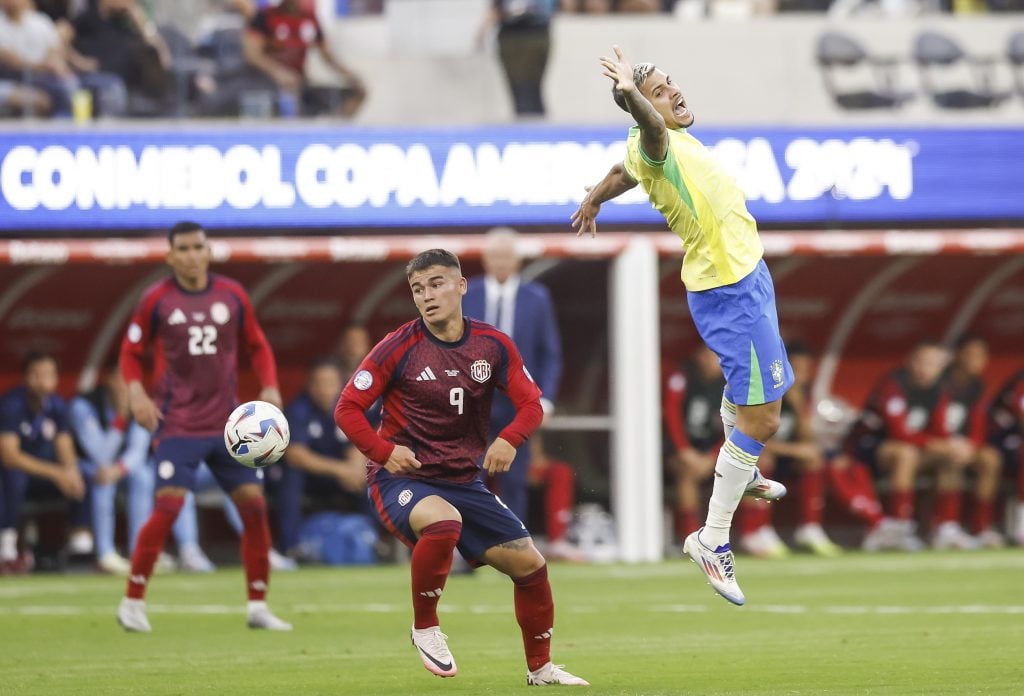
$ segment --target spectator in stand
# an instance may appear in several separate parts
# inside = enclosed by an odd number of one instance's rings
[[[342,383],[347,383],[348,379],[354,374],[359,365],[372,348],[372,343],[369,332],[366,327],[358,324],[351,324],[344,328],[337,342],[336,351],[337,362],[340,367]]]
[[[542,391],[541,402],[545,415],[553,411],[562,370],[562,345],[554,307],[549,290],[542,283],[523,279],[520,275],[522,260],[517,247],[518,234],[510,228],[499,227],[487,233],[482,259],[485,274],[471,279],[463,302],[466,316],[482,320],[512,338],[521,354],[527,369]],[[519,519],[526,520],[528,494],[527,477],[531,449],[522,446],[517,452],[511,467],[501,478],[491,476],[488,484]],[[500,393],[495,395],[491,412],[491,437],[496,437],[515,417],[514,405],[506,396]]]
[[[680,542],[701,526],[699,516],[702,507],[699,498],[701,483],[711,476],[719,449],[723,441],[724,431],[718,406],[725,386],[725,379],[717,357],[702,343],[696,348],[691,357],[681,368],[667,370],[663,388],[663,420],[667,437],[666,447],[668,467],[674,478],[674,509],[673,524],[676,542]]]
[[[302,7],[298,0],[283,0],[275,7],[268,7],[257,12],[250,22],[243,38],[244,57],[252,68],[253,78],[279,93],[279,114],[283,116],[314,115],[332,112],[345,117],[352,117],[363,104],[367,93],[362,80],[339,60],[326,40],[314,13]],[[318,48],[324,60],[344,82],[342,89],[312,87],[305,76],[307,52],[314,46]],[[340,103],[332,104],[336,96]]]
[[[998,450],[1008,469],[1017,468],[1017,488],[1015,525],[1013,531],[1014,542],[1019,546],[1024,546],[1024,448],[1021,443],[1024,436],[1024,369],[1014,375],[1004,383],[993,400],[989,412],[988,436],[990,444]]]
[[[982,337],[969,335],[961,338],[957,343],[953,363],[945,378],[949,397],[946,413],[946,428],[953,438],[964,440],[971,450],[971,454],[965,465],[973,471],[975,479],[974,496],[970,530],[979,546],[996,549],[1005,545],[1004,537],[994,528],[994,515],[1002,462],[1000,451],[987,443],[987,405],[984,399],[986,387],[983,377],[988,361],[988,344]]]
[[[797,478],[796,496],[799,507],[798,526],[794,535],[795,543],[818,555],[835,556],[841,552],[840,548],[830,540],[821,525],[824,506],[825,462],[824,451],[812,427],[811,389],[814,370],[814,357],[807,345],[792,341],[786,348],[794,374],[794,384],[783,397],[779,428],[776,434],[766,445],[765,454],[774,460],[774,465],[789,468]],[[758,512],[766,522],[770,521],[770,508],[761,503]],[[766,462],[763,454],[761,462]]]
[[[491,6],[477,35],[477,47],[482,49],[492,31],[497,27],[497,39],[500,58],[508,83],[517,116],[536,117],[544,116],[545,110],[542,94],[542,84],[551,46],[550,25],[557,8],[558,0],[491,0]]]
[[[23,502],[26,497],[63,498],[71,501],[69,551],[75,555],[91,553],[93,549],[92,538],[88,530],[88,507],[84,503],[87,491],[78,463],[68,425],[67,409],[64,400],[57,395],[58,371],[56,360],[49,354],[31,353],[24,359],[22,367],[23,384],[0,397],[0,542],[0,571],[7,573],[24,573],[31,569],[33,562],[30,550],[17,551],[17,540]]]
[[[301,557],[300,532],[303,521],[303,503],[306,498],[314,499],[318,507],[365,515],[370,515],[366,493],[366,459],[335,424],[333,413],[344,384],[339,366],[332,358],[318,358],[309,367],[306,390],[286,407],[285,412],[293,437],[277,472],[269,474],[275,479],[280,548],[283,553],[294,558]]]
[[[950,438],[946,429],[946,413],[948,398],[942,378],[947,358],[944,348],[933,342],[922,342],[913,349],[906,365],[885,377],[872,393],[862,414],[849,436],[849,452],[854,458],[874,465],[878,474],[888,478],[890,515],[895,519],[895,526],[878,531],[893,532],[882,545],[918,551],[923,545],[914,532],[915,483],[918,474],[925,469],[933,469],[937,472],[936,523],[933,544],[936,548],[972,548],[975,542],[958,523],[963,467],[969,461],[972,449],[964,438]]]
[[[155,481],[155,462],[148,460],[151,438],[146,429],[129,419],[127,387],[115,363],[109,367],[104,382],[91,391],[77,396],[70,404],[71,427],[80,457],[80,467],[93,484],[91,488],[92,520],[96,554],[97,568],[106,573],[128,576],[131,562],[117,553],[114,540],[116,514],[115,495],[119,482],[126,481],[127,487],[128,552],[130,552],[141,528],[152,512]],[[182,570],[189,572],[212,572],[214,567],[198,544],[198,530],[194,497],[189,495],[174,528]],[[169,555],[163,554],[156,564],[160,572],[173,569],[176,565]]]
[[[49,16],[35,10],[32,0],[0,0],[0,7],[4,11],[0,15],[0,75],[8,79],[20,81],[45,93],[51,102],[53,113],[60,118],[70,116],[72,95],[82,87],[95,92],[98,110],[105,115],[118,115],[124,112],[125,98],[124,84],[114,75],[99,71],[98,63],[68,49],[54,22]]]
[[[545,451],[542,434],[536,431],[530,441],[531,456],[528,477],[529,486],[544,495],[545,528],[548,542],[545,555],[548,560],[560,560],[576,562],[587,561],[586,555],[567,540],[566,535],[575,505],[575,471],[572,465],[567,462],[550,457]]]
[[[43,91],[34,87],[22,85],[12,80],[0,79],[0,116],[19,115],[29,116],[34,115],[46,116],[52,114],[52,103],[48,95]]]
[[[142,95],[160,106],[169,94],[173,79],[171,75],[172,58],[169,49],[137,0],[89,0],[88,8],[75,18],[74,25],[74,48],[82,54],[95,60],[102,71],[116,75],[123,81],[129,92]]]

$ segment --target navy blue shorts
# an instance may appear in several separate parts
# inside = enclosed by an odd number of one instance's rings
[[[752,272],[734,284],[686,294],[692,318],[703,341],[718,357],[727,381],[727,398],[737,405],[756,405],[778,401],[793,383],[793,374],[780,333],[775,301],[774,285],[767,267],[762,259]]]
[[[368,490],[371,505],[378,519],[390,533],[411,549],[414,545],[416,537],[409,523],[410,512],[420,500],[432,495],[440,496],[458,510],[462,517],[462,529],[457,548],[466,560],[478,564],[483,554],[489,549],[500,544],[530,536],[524,525],[479,479],[466,484],[459,484],[442,481],[429,481],[404,477],[395,477],[380,469]]]
[[[229,494],[242,484],[251,483],[261,484],[263,476],[262,470],[247,467],[234,460],[225,447],[223,438],[219,435],[210,437],[173,437],[159,440],[154,457],[156,469],[156,488],[169,487],[180,487],[192,490],[195,486],[197,470],[201,462],[205,462],[221,488]]]

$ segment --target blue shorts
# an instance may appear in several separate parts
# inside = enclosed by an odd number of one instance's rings
[[[706,344],[718,357],[727,382],[726,392],[732,402],[739,405],[758,405],[779,400],[793,383],[793,374],[779,330],[773,282],[766,265],[762,259],[752,272],[735,284],[687,294],[689,308],[699,334]]]
[[[205,462],[221,488],[229,494],[242,484],[251,483],[261,484],[263,476],[262,470],[247,467],[234,460],[228,452],[220,435],[210,437],[174,437],[159,440],[154,457],[156,472],[156,488],[171,487],[180,487],[193,490],[196,482],[197,470],[201,462]]]
[[[480,479],[464,484],[392,476],[384,470],[380,470],[368,490],[371,506],[378,519],[390,533],[411,549],[414,545],[416,537],[409,523],[410,512],[420,500],[432,495],[440,496],[458,510],[462,517],[462,529],[457,548],[467,561],[479,566],[481,557],[489,549],[500,544],[530,536],[524,525],[499,498],[489,491]]]

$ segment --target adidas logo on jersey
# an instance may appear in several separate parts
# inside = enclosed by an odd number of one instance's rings
[[[184,323],[187,321],[184,314],[180,308],[176,308],[171,314],[168,320],[168,325],[176,325]]]
[[[416,381],[431,381],[437,379],[431,368],[429,366],[424,369],[416,379]]]

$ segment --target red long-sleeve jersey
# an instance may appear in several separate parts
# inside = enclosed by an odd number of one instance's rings
[[[524,368],[521,356],[510,338],[488,324],[467,318],[463,338],[451,344],[438,340],[418,318],[386,336],[365,358],[344,389],[335,410],[335,420],[344,433],[370,461],[367,480],[372,481],[397,444],[410,448],[423,466],[408,476],[465,483],[479,475],[478,462],[486,450],[492,399],[496,389],[506,392],[516,409],[516,418],[498,435],[518,448],[540,424],[543,414],[540,402],[541,391]],[[364,413],[380,397],[384,399],[380,425],[375,432]]]
[[[237,404],[237,361],[239,344],[244,345],[250,356],[252,365],[263,388],[278,386],[276,365],[272,350],[259,324],[247,293],[236,281],[211,273],[205,290],[191,293],[181,287],[172,276],[156,283],[146,290],[135,310],[121,346],[120,365],[125,381],[143,381],[145,353],[152,350],[154,367],[153,392],[154,402],[164,415],[159,432],[161,437],[188,436],[211,436],[222,432],[225,421]]]

